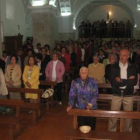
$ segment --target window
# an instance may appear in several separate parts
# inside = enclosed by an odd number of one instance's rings
[[[44,6],[42,5],[46,4],[47,1],[45,0],[32,0],[31,2],[32,6]]]

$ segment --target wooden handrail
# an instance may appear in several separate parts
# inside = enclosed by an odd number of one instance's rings
[[[75,109],[71,109],[68,113],[69,115],[80,116],[87,116],[100,117],[115,118],[120,118],[127,119],[125,118],[130,119],[140,119],[140,112],[136,111],[118,111],[102,110],[89,110]]]
[[[41,89],[36,89],[22,88],[8,87],[8,91],[10,92],[14,92],[27,93],[33,93],[42,94],[43,92],[43,90]]]
[[[99,94],[98,100],[111,100],[113,96],[112,94]],[[140,96],[136,95],[133,96],[133,101],[135,101],[139,102],[140,100]]]
[[[108,89],[112,88],[111,84],[107,83],[97,83],[98,88],[103,88],[107,89],[110,88]],[[139,89],[135,87],[134,87],[134,89]]]
[[[50,81],[40,81],[40,85],[49,86],[51,86],[51,88],[54,88],[55,85],[56,87],[57,83],[58,82]]]

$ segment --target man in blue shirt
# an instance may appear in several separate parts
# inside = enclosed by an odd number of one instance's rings
[[[76,107],[79,109],[97,109],[97,103],[98,93],[98,89],[96,81],[92,78],[89,78],[88,75],[88,69],[86,67],[82,67],[80,70],[80,78],[76,79],[72,81],[71,87],[69,95],[69,105],[67,109],[68,112],[74,105],[74,104],[76,100]],[[92,129],[95,129],[96,118],[90,117],[85,117],[79,116],[78,119],[78,125],[79,127],[83,125],[87,125],[91,126]]]

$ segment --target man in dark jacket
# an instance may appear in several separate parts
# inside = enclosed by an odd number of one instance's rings
[[[133,96],[134,86],[136,85],[137,81],[137,70],[135,66],[135,65],[128,63],[129,53],[129,51],[125,49],[124,49],[120,51],[120,59],[119,63],[114,64],[111,68],[111,74],[110,81],[112,86],[113,92],[113,94],[111,106],[111,110],[120,110],[122,104],[125,111],[132,111],[133,109]],[[109,131],[116,131],[117,127],[117,118],[110,118],[109,121]],[[124,122],[124,132],[132,132],[132,120],[128,119],[125,119]]]

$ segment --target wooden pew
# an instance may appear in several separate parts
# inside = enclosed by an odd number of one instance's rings
[[[113,95],[109,94],[99,94],[98,101],[106,101],[111,102]],[[134,95],[133,98],[133,102],[136,102],[137,104],[137,111],[140,111],[140,96],[136,95]]]
[[[21,120],[20,115],[20,109],[23,104],[23,101],[19,100],[2,99],[1,99],[0,100],[0,106],[13,107],[16,109],[15,116],[0,115],[0,124],[4,125],[8,125],[9,127],[9,140],[13,140],[15,135],[16,134],[20,132],[20,124]],[[16,126],[16,132],[14,135],[14,126]]]
[[[103,93],[102,95],[100,92],[98,100],[99,101],[107,102],[107,103],[111,104],[112,94]],[[99,83],[97,84],[98,88],[107,89],[111,89],[111,87],[112,89],[111,84],[105,83]],[[133,101],[136,102],[137,106],[137,110],[140,111],[140,96],[138,95],[134,95],[133,97]],[[136,87],[135,89],[137,89]]]
[[[38,103],[30,103],[24,102],[22,106],[20,107],[23,109],[32,110],[32,123],[34,123],[38,120],[37,119],[40,115],[40,110],[41,106],[40,99],[43,92],[43,90],[41,89],[34,89],[20,88],[16,88],[8,87],[8,91],[11,92],[18,92],[22,94],[29,93],[34,94],[34,93],[38,94]]]
[[[123,120],[126,119],[140,119],[140,112],[124,111],[115,111],[97,110],[86,110],[76,109],[72,109],[67,113],[70,115],[74,116],[73,125],[73,129],[69,129],[66,133],[65,137],[71,139],[104,139],[121,140],[139,140],[140,136],[140,133],[133,133],[123,132]],[[90,132],[86,134],[81,133],[80,130],[77,129],[77,116],[88,116],[97,117],[114,118],[120,118],[120,132],[111,132],[107,131],[107,132],[96,131],[96,130]],[[140,127],[139,125],[138,127]]]
[[[40,85],[47,86],[45,87],[50,86],[53,90],[54,88],[57,84],[57,82],[49,81],[40,81]],[[55,95],[54,95],[50,97],[45,99],[46,103],[46,109],[49,113],[50,108],[50,104],[51,106],[54,102],[53,98],[54,98]],[[44,89],[45,90],[48,88]]]
[[[40,85],[48,86],[52,86],[51,87],[53,90],[54,88],[57,84],[57,82],[49,81],[40,81]]]

